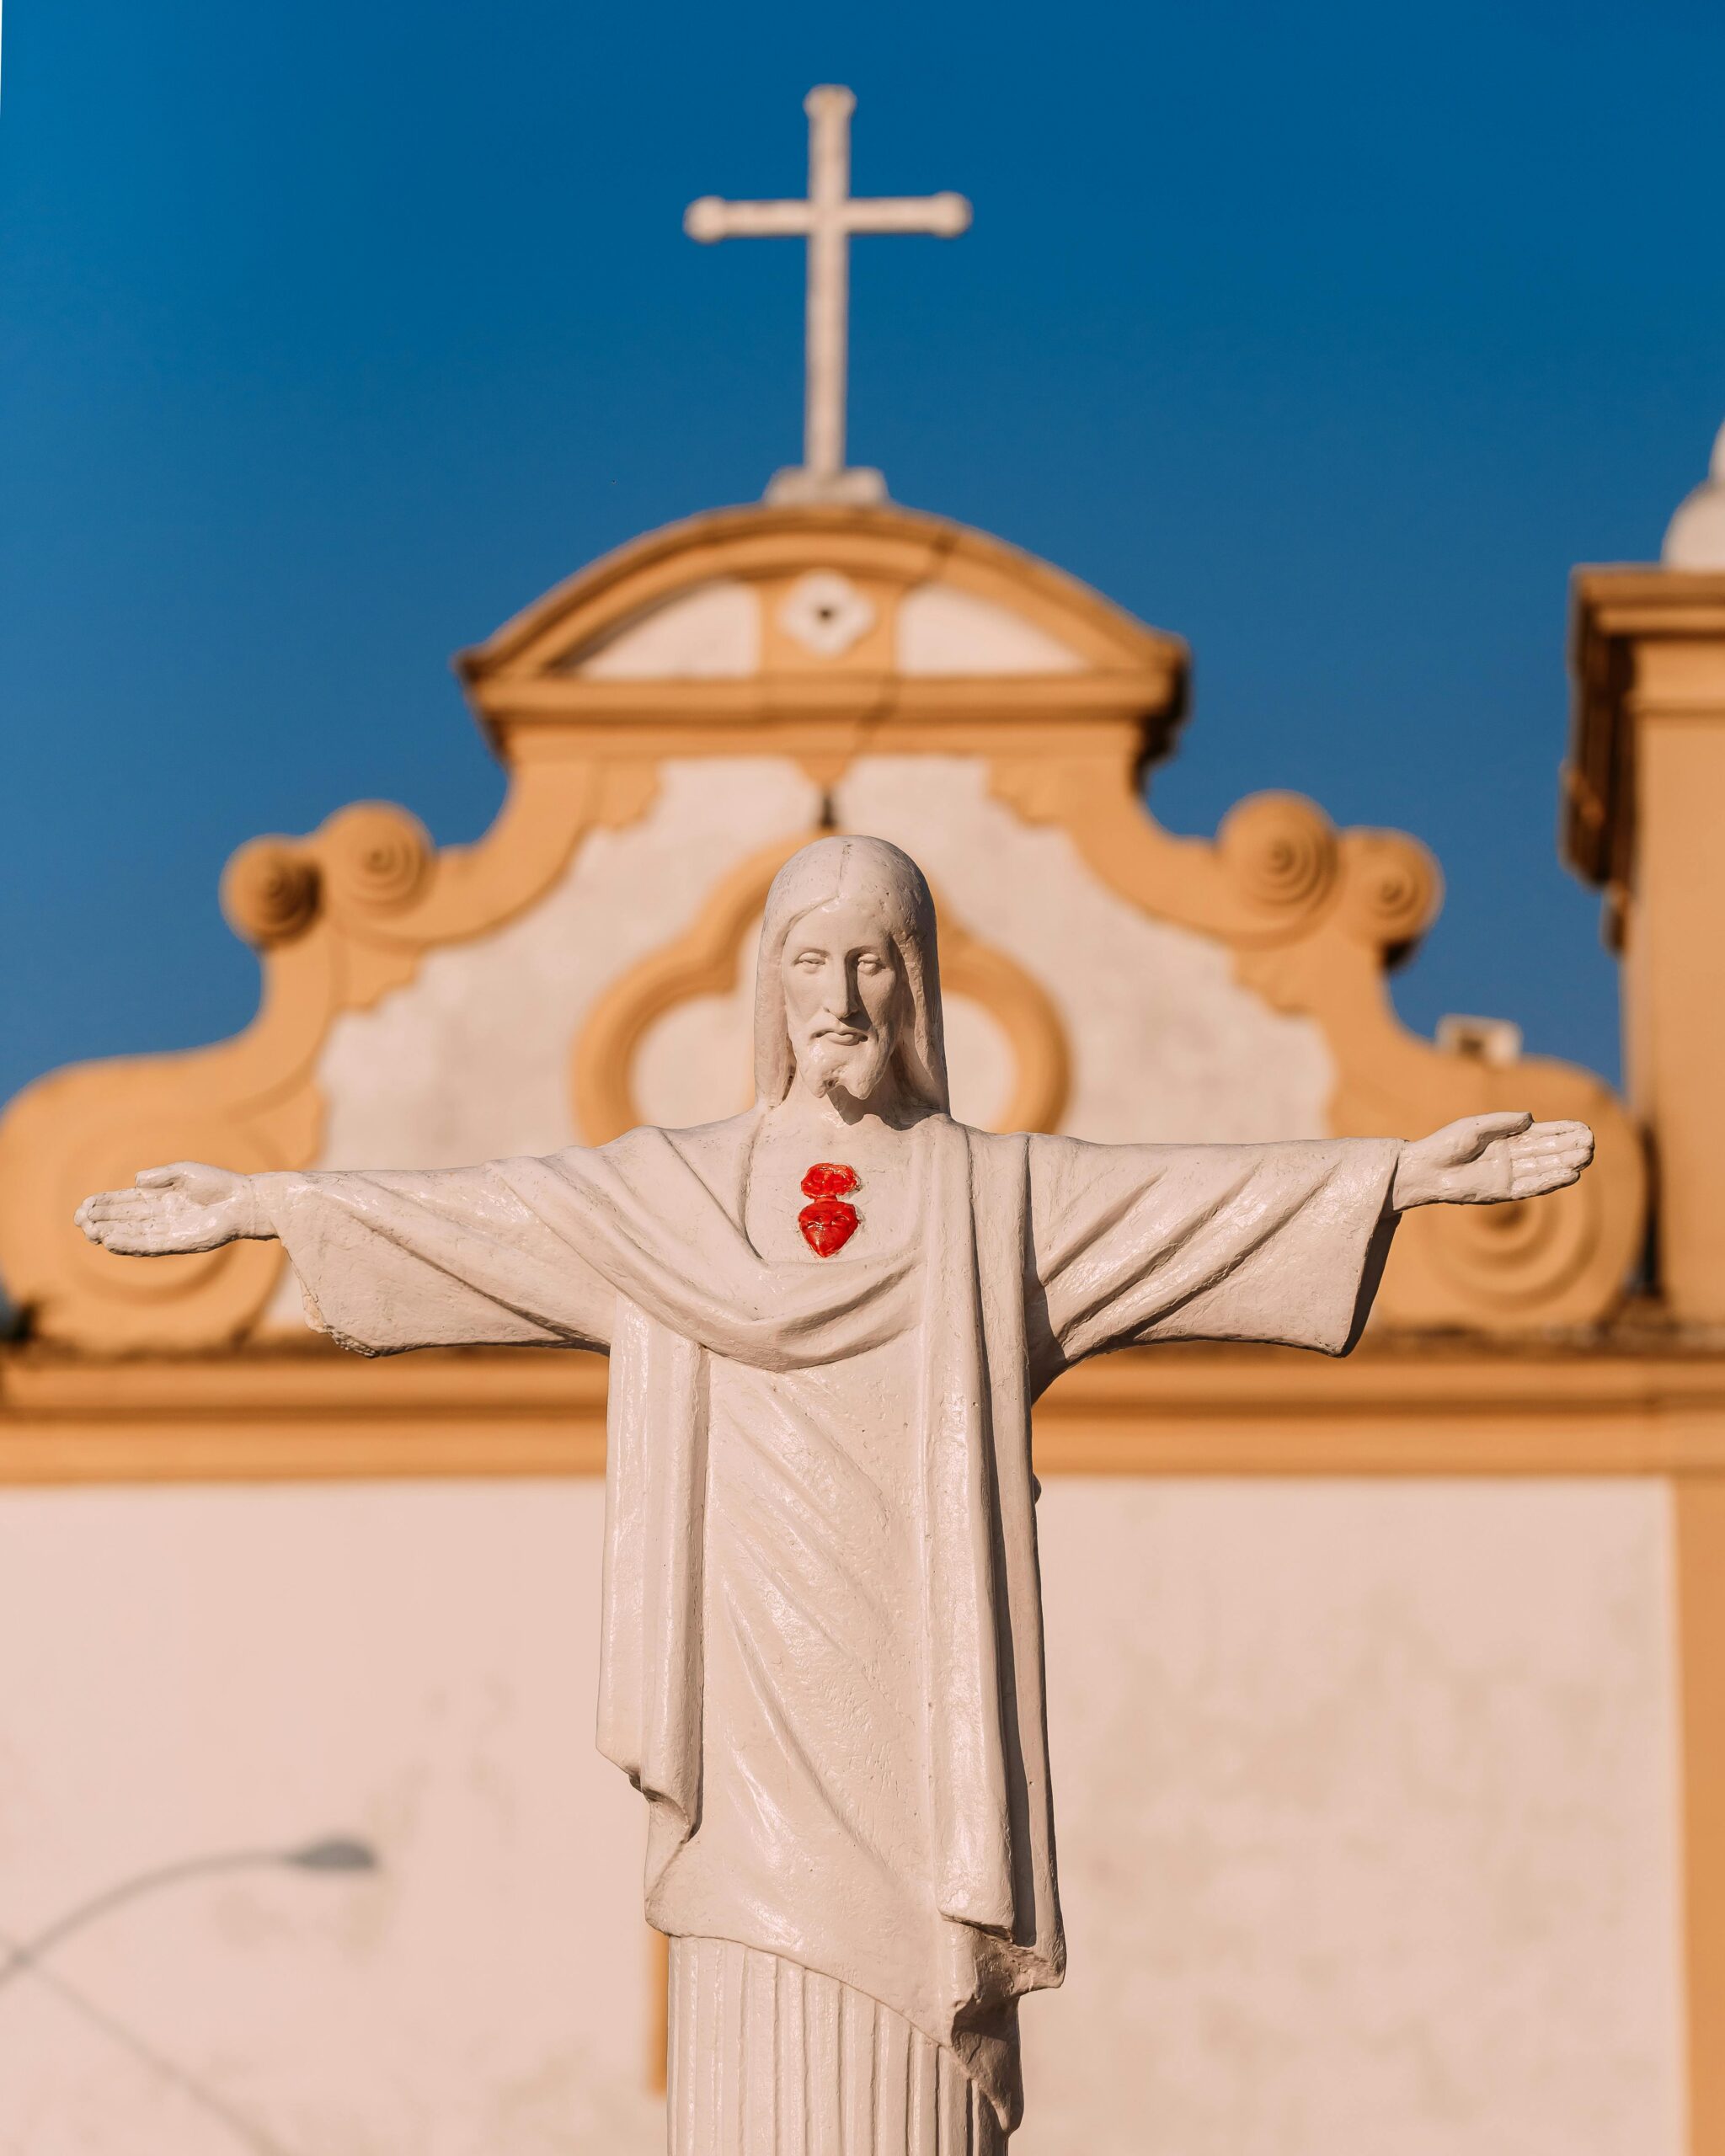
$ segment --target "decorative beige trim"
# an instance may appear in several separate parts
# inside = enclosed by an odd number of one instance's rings
[[[1039,1472],[1134,1476],[1725,1476],[1725,1349],[1562,1345],[1534,1349],[1394,1337],[1369,1341],[1346,1363],[1281,1349],[1183,1348],[1130,1351],[1083,1365],[1058,1382],[1036,1409]],[[0,1349],[0,1485],[596,1475],[604,1471],[606,1370],[603,1358],[583,1353],[515,1349],[432,1352],[370,1363],[312,1341],[292,1348],[185,1358],[96,1362],[35,1347]]]
[[[803,508],[766,504],[707,513],[643,536],[591,564],[539,598],[457,663],[469,682],[529,674],[568,661],[674,593],[718,577],[789,584],[817,563],[858,580],[884,580],[899,590],[928,582],[947,582],[1031,620],[1099,669],[1182,666],[1185,650],[1179,640],[1147,628],[1086,585],[1029,553],[966,526],[901,506]]]
[[[1171,836],[1142,810],[1131,768],[1116,758],[1076,756],[1059,762],[1004,756],[995,762],[995,790],[1027,819],[1060,825],[1099,877],[1149,914],[1222,939],[1234,948],[1236,976],[1279,1010],[1311,1016],[1322,1028],[1338,1069],[1329,1124],[1338,1134],[1406,1136],[1466,1114],[1508,1107],[1589,1121],[1599,1139],[1594,1167],[1578,1186],[1532,1206],[1428,1209],[1404,1219],[1379,1304],[1391,1326],[1507,1332],[1594,1323],[1616,1306],[1640,1253],[1645,1219],[1645,1165],[1640,1134],[1616,1095],[1590,1072],[1540,1058],[1493,1064],[1460,1049],[1442,1049],[1407,1031],[1395,1016],[1385,976],[1435,917],[1442,887],[1436,865],[1418,842],[1395,832],[1338,831],[1311,802],[1285,793],[1253,796],[1229,814],[1215,843]]]
[[[259,839],[238,851],[222,879],[222,902],[233,926],[259,947],[264,986],[258,1018],[234,1039],[184,1054],[91,1063],[52,1074],[17,1096],[0,1120],[0,1272],[41,1337],[102,1353],[204,1348],[238,1339],[254,1321],[276,1281],[280,1252],[254,1243],[169,1262],[115,1258],[87,1243],[71,1224],[80,1196],[129,1181],[140,1166],[184,1158],[207,1158],[248,1172],[302,1166],[316,1156],[323,1108],[315,1082],[316,1060],[334,1018],[411,979],[425,950],[494,929],[533,901],[559,874],[588,829],[630,821],[646,808],[655,779],[651,766],[531,760],[518,771],[499,819],[478,846],[435,851],[418,823],[398,808],[368,803],[340,812],[308,840]]]
[[[590,755],[784,753],[799,755],[823,782],[862,750],[985,754],[1007,731],[1029,730],[1050,754],[1071,747],[1070,730],[1057,743],[1051,719],[1087,718],[1100,741],[1140,760],[1162,753],[1184,708],[1186,652],[1179,640],[1146,628],[1072,579],[1001,542],[952,522],[895,507],[801,509],[771,504],[702,516],[638,540],[559,586],[457,662],[476,711],[505,756],[537,734]],[[572,670],[622,628],[681,592],[722,578],[757,588],[764,626],[761,672],[751,680],[600,681]],[[905,676],[895,670],[897,607],[908,589],[937,583],[993,603],[1041,628],[1082,663],[1079,670],[1036,676]],[[782,608],[800,579],[820,570],[841,574],[872,613],[871,625],[841,650],[820,656],[783,629]]]
[[[1172,836],[1146,814],[1135,769],[1106,752],[1029,757],[1015,752],[1015,744],[994,758],[994,791],[1029,822],[1057,824],[1070,831],[1084,857],[1103,878],[1147,913],[1251,950],[1280,950],[1333,925],[1378,959],[1392,963],[1414,944],[1437,915],[1443,889],[1436,862],[1420,842],[1397,832],[1337,830],[1321,809],[1301,796],[1273,792],[1248,797],[1228,813],[1215,841]]]
[[[745,942],[761,916],[772,879],[792,853],[821,834],[813,830],[789,841],[775,842],[740,865],[708,897],[698,916],[682,936],[630,969],[595,1002],[577,1039],[571,1063],[576,1125],[590,1145],[606,1143],[643,1120],[633,1096],[633,1073],[638,1051],[654,1022],[686,1001],[734,992],[751,956]],[[972,937],[937,898],[943,984],[947,993],[975,1001],[996,1019],[1006,1034],[1014,1060],[1015,1081],[998,1128],[1020,1130],[1055,1129],[1064,1110],[1069,1083],[1068,1051],[1059,1015],[1043,988],[1008,956]]]
[[[1404,1223],[1381,1306],[1392,1324],[1511,1332],[1595,1323],[1613,1309],[1641,1252],[1646,1203],[1640,1134],[1611,1091],[1589,1073],[1540,1059],[1500,1065],[1417,1039],[1396,1021],[1384,977],[1434,917],[1441,883],[1429,853],[1399,834],[1337,830],[1314,805],[1290,795],[1255,796],[1231,812],[1214,843],[1170,836],[1144,812],[1139,773],[1167,744],[1184,703],[1185,649],[1045,565],[961,526],[898,510],[766,507],[704,516],[638,542],[557,589],[460,663],[477,710],[512,765],[510,792],[497,825],[476,847],[435,852],[403,812],[368,803],[342,812],[311,840],[263,839],[240,851],[223,882],[229,918],[261,949],[264,980],[259,1020],[237,1040],[188,1055],[95,1065],[54,1075],[19,1097],[0,1124],[0,1267],[42,1337],[101,1353],[215,1347],[245,1333],[275,1278],[276,1254],[251,1245],[170,1264],[116,1260],[85,1245],[68,1225],[77,1198],[159,1158],[212,1156],[243,1167],[288,1167],[315,1158],[322,1109],[312,1073],[332,1020],[410,978],[425,949],[493,929],[546,890],[590,829],[640,814],[669,755],[789,753],[828,787],[862,751],[975,755],[990,761],[996,792],[1028,820],[1060,826],[1102,880],[1146,912],[1227,943],[1239,978],[1281,1010],[1310,1015],[1323,1030],[1338,1072],[1331,1128],[1365,1135],[1413,1134],[1469,1112],[1516,1106],[1590,1121],[1600,1136],[1597,1165],[1576,1188],[1533,1209],[1434,1209]],[[626,1072],[645,1027],[674,1001],[734,979],[740,937],[758,901],[750,873],[722,887],[686,937],[616,984],[583,1029],[572,1075],[581,1129],[607,1136],[635,1119]],[[669,599],[723,577],[757,586],[762,610],[761,672],[748,680],[593,680],[569,671],[623,626]],[[1040,677],[902,677],[892,670],[896,608],[905,590],[943,583],[1033,621],[1081,659],[1081,670]],[[978,997],[1005,1026],[1019,1064],[1012,1124],[1056,1125],[1065,1084],[1061,1030],[1039,985],[948,924],[948,985]],[[872,624],[842,651],[820,659],[777,626],[781,601],[803,576],[822,569],[843,574],[873,608]]]

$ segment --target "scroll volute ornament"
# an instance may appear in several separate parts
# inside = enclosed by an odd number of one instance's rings
[[[364,802],[338,813],[309,841],[263,837],[242,846],[229,861],[220,891],[224,914],[238,934],[261,949],[280,944],[303,934],[323,914],[358,927],[401,912],[423,894],[435,858],[429,837],[416,819],[392,804]]]
[[[1435,919],[1443,899],[1441,873],[1429,850],[1406,834],[1362,829],[1339,833],[1322,810],[1304,797],[1282,792],[1250,796],[1230,812],[1219,830],[1216,850],[1221,869],[1243,914],[1235,932],[1280,942],[1306,934],[1333,912],[1350,936],[1382,952],[1390,964],[1406,955]]]
[[[1343,868],[1342,909],[1346,926],[1361,940],[1383,951],[1387,963],[1393,965],[1409,953],[1436,919],[1443,899],[1442,876],[1434,856],[1418,841],[1402,833],[1357,830],[1343,834],[1338,844]]]
[[[425,887],[434,857],[429,836],[415,818],[391,804],[360,803],[332,817],[319,835],[319,846],[332,912],[365,917],[397,913],[410,905]]]
[[[319,908],[320,888],[318,866],[308,852],[286,839],[271,837],[255,840],[241,847],[228,861],[221,881],[220,897],[222,911],[229,924],[242,938],[261,949],[291,940],[309,927]]]
[[[1218,849],[1223,867],[1241,896],[1285,931],[1316,912],[1329,898],[1336,881],[1338,852],[1336,831],[1327,818],[1310,801],[1294,794],[1265,792],[1242,801],[1226,816],[1218,835]]]

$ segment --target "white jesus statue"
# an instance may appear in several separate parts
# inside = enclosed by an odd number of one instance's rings
[[[781,869],[766,901],[756,998],[756,1105],[740,1116],[692,1129],[637,1129],[609,1145],[451,1171],[238,1174],[195,1163],[152,1169],[79,1209],[84,1232],[115,1252],[206,1251],[237,1238],[279,1238],[300,1278],[311,1323],[366,1355],[469,1342],[595,1348],[611,1355],[599,1744],[648,1799],[647,1916],[670,1940],[670,2146],[673,2156],[963,2156],[1000,2151],[1021,2115],[1017,1999],[1063,1975],[1046,1742],[1030,1403],[1062,1370],[1108,1348],[1178,1340],[1267,1341],[1345,1354],[1359,1334],[1399,1212],[1418,1204],[1527,1199],[1577,1180],[1593,1150],[1586,1126],[1506,1113],[1466,1118],[1423,1139],[1127,1145],[977,1131],[950,1118],[932,902],[916,865],[881,840],[833,835],[804,848]]]

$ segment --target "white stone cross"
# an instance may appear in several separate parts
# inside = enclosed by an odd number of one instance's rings
[[[812,89],[804,101],[809,120],[809,178],[807,200],[731,202],[710,195],[691,203],[683,220],[689,237],[708,243],[734,237],[805,237],[807,240],[806,390],[804,467],[778,472],[766,491],[769,499],[864,502],[885,497],[880,472],[845,467],[849,238],[857,233],[927,233],[952,238],[971,223],[971,205],[963,195],[950,192],[918,198],[851,198],[849,119],[857,101],[849,88],[826,84]]]

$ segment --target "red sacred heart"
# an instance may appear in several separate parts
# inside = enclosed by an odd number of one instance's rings
[[[802,1178],[802,1192],[813,1201],[799,1212],[798,1225],[806,1242],[817,1256],[825,1258],[834,1255],[846,1244],[860,1223],[856,1208],[846,1201],[846,1194],[857,1188],[859,1179],[853,1169],[842,1164],[817,1163]]]

